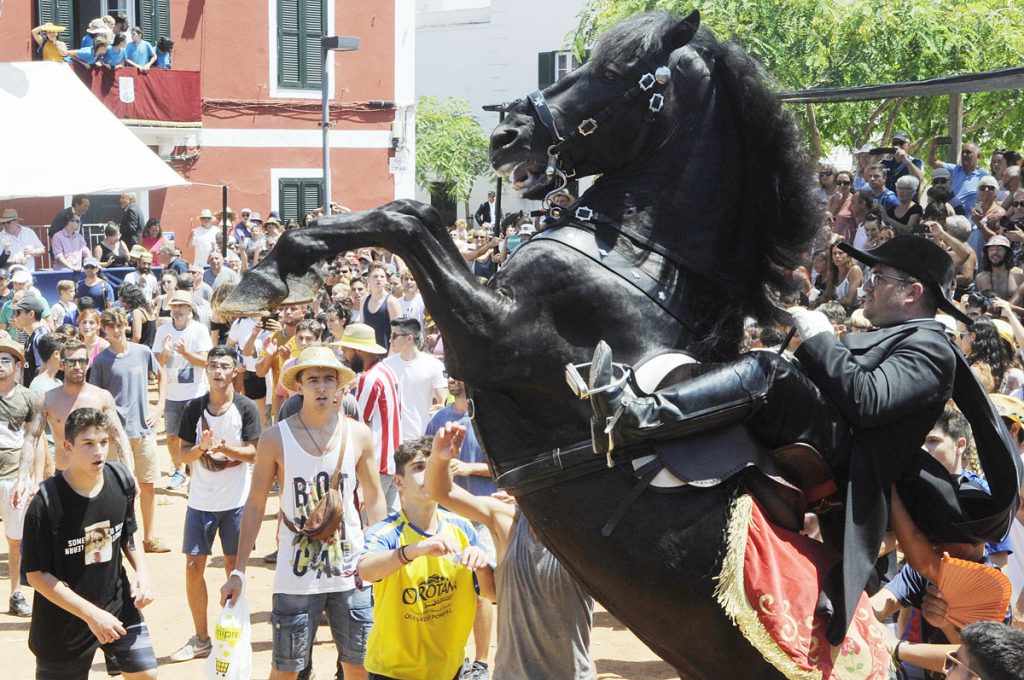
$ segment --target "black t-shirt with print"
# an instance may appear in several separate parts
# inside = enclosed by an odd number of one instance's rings
[[[58,472],[56,483],[62,510],[56,547],[47,510],[40,493],[36,495],[26,512],[23,540],[23,566],[26,573],[36,571],[47,572],[68,585],[75,593],[118,617],[126,627],[142,620],[130,594],[130,583],[123,567],[121,547],[137,529],[134,511],[134,484],[132,497],[127,496],[109,462],[104,469],[104,486],[94,498],[86,498],[74,491]],[[37,657],[57,661],[74,659],[95,649],[99,643],[84,621],[35,592],[28,647]]]

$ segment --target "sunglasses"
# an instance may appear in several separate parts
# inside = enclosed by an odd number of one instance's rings
[[[818,175],[820,177],[832,176],[834,173],[830,172],[819,172]]]
[[[936,178],[932,180],[933,185],[934,184],[944,184],[948,182],[949,181],[945,178]]]
[[[955,667],[961,667],[972,677],[976,678],[980,677],[979,675],[967,666],[960,660],[955,652],[949,652],[946,656],[943,667],[943,672],[948,675]]]
[[[1024,201],[1013,201],[1011,204],[1012,207],[1024,207]]]
[[[851,184],[851,181],[847,180],[836,180],[836,184],[840,186],[846,186]]]
[[[82,358],[80,359],[64,359],[63,361],[64,365],[69,367],[80,366],[85,366],[89,363],[87,358]]]
[[[996,191],[996,187],[989,185],[984,185],[979,187],[979,191]]]

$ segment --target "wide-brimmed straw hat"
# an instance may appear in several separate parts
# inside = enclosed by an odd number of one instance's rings
[[[210,219],[214,219],[214,216],[212,212],[209,208],[203,208],[198,216],[199,219],[209,218]]]
[[[13,356],[20,362],[24,362],[24,348],[21,344],[9,339],[0,339],[0,353],[7,353]]]
[[[299,392],[301,388],[297,381],[298,374],[304,370],[311,368],[324,368],[336,370],[338,381],[338,387],[347,386],[356,376],[354,371],[339,361],[333,351],[328,347],[322,345],[309,347],[302,351],[295,363],[284,370],[280,379],[282,386],[292,392]]]
[[[66,30],[66,26],[56,25],[51,22],[47,22],[41,25],[40,28],[42,32],[56,32],[60,33]]]
[[[952,258],[943,248],[931,240],[911,235],[899,235],[871,250],[862,251],[845,242],[838,242],[837,247],[852,257],[872,267],[878,264],[887,265],[913,276],[934,294],[939,308],[965,324],[970,326],[974,321],[961,311],[949,297],[955,271]]]
[[[330,344],[337,347],[344,347],[376,354],[386,354],[388,350],[376,342],[376,334],[374,330],[371,326],[360,323],[353,323],[347,325],[340,340]]]
[[[152,261],[152,254],[150,250],[140,245],[134,245],[129,253],[129,259],[135,259],[148,260]]]
[[[7,208],[3,210],[2,217],[0,217],[0,224],[5,224],[12,221],[19,220],[20,218],[18,213],[16,209],[12,208]]]

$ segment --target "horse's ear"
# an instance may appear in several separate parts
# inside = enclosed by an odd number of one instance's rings
[[[693,38],[700,26],[700,14],[698,10],[693,10],[689,15],[680,21],[671,28],[666,36],[666,44],[674,50],[687,45]]]

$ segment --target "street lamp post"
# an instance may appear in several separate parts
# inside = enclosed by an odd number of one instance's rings
[[[331,190],[330,156],[329,145],[329,132],[331,124],[329,114],[329,102],[330,98],[327,57],[331,51],[348,51],[359,50],[361,40],[357,37],[345,36],[326,36],[321,38],[322,64],[322,119],[321,123],[322,133],[323,196],[323,207],[325,216],[330,216]]]

